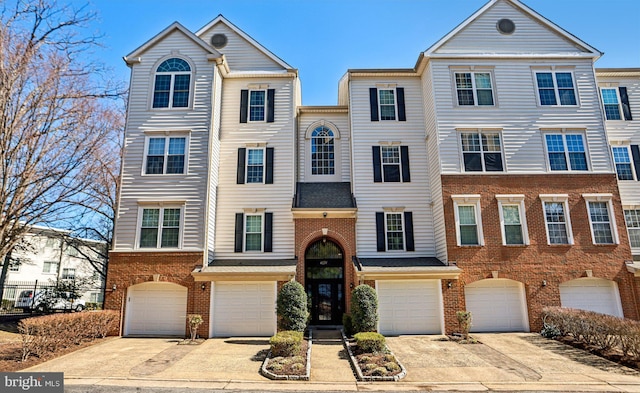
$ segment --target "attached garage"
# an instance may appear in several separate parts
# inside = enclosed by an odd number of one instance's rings
[[[413,334],[443,334],[443,308],[441,290],[441,281],[437,279],[432,280],[400,280],[396,281],[386,280],[380,280],[376,282],[379,305],[379,330],[381,334],[390,335]]]
[[[212,329],[211,335],[220,337],[237,336],[270,336],[276,333],[276,293],[277,285],[275,281],[255,282],[231,282],[217,281],[213,283],[212,300],[212,321],[211,325]]]
[[[598,278],[579,278],[560,284],[560,294],[562,307],[567,307],[591,311],[611,315],[618,317],[623,317],[621,303],[617,285],[614,281]]]
[[[150,282],[131,286],[128,290],[124,336],[138,335],[145,336],[185,336],[186,332],[187,297],[187,288],[176,284],[164,282]]]
[[[522,283],[513,280],[496,278],[476,281],[465,286],[465,293],[466,309],[472,313],[472,325],[471,332],[498,332],[529,331],[524,287]]]

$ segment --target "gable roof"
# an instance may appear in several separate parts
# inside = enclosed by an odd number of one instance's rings
[[[174,22],[169,26],[139,47],[123,58],[128,65],[138,62],[138,58],[147,50],[175,31],[178,31],[182,33],[205,51],[212,55],[214,58],[218,58],[222,57],[222,54],[195,35],[178,22]]]
[[[218,23],[222,23],[232,30],[273,61],[282,67],[289,70],[295,69],[259,43],[246,33],[232,23],[228,20],[220,13],[217,17],[196,32],[195,34],[199,37]]]
[[[591,54],[594,60],[600,57],[603,53],[557,25],[532,9],[523,4],[518,0],[491,0],[434,44],[422,53],[421,58],[430,56],[449,41],[461,31],[499,2],[505,2],[513,6],[529,16],[531,18],[574,45],[579,47]]]

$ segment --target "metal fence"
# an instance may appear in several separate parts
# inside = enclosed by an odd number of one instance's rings
[[[0,316],[13,316],[28,315],[38,310],[39,296],[47,292],[51,293],[55,292],[56,286],[49,281],[39,281],[10,281],[6,282],[1,297]],[[97,288],[87,291],[91,297],[85,302],[83,302],[83,309],[102,309],[102,290]]]

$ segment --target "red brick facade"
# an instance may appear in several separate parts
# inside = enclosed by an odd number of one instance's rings
[[[133,285],[154,281],[154,275],[159,275],[158,281],[174,283],[186,287],[188,291],[187,306],[187,314],[198,314],[202,315],[204,322],[199,329],[199,336],[208,337],[209,327],[210,293],[211,287],[210,282],[205,282],[205,290],[202,289],[202,282],[195,282],[191,272],[197,267],[202,267],[203,256],[202,252],[112,252],[110,255],[109,266],[106,284],[107,290],[104,304],[106,309],[115,310],[121,313],[120,331],[112,334],[122,334],[124,317],[126,313],[126,301],[128,289]],[[185,317],[185,336],[188,331],[187,323]],[[116,289],[112,290],[115,284]]]
[[[349,218],[297,218],[295,221],[295,244],[296,256],[298,261],[296,271],[296,280],[304,285],[305,281],[304,275],[305,269],[305,253],[308,247],[316,241],[323,239],[323,234],[322,229],[327,228],[327,240],[332,241],[339,245],[343,251],[345,283],[346,288],[351,288],[358,285],[355,268],[352,262],[352,257],[355,256],[356,248],[356,240],[355,219]],[[345,295],[345,302],[347,313],[350,309],[350,302],[351,290],[347,289]]]
[[[484,246],[457,246],[455,225],[446,225],[446,235],[449,261],[455,261],[462,272],[458,282],[454,282],[452,288],[443,287],[446,331],[457,330],[456,310],[465,310],[464,286],[475,281],[492,277],[492,272],[497,271],[500,278],[508,278],[524,284],[528,309],[528,315],[531,331],[537,331],[542,327],[541,312],[546,305],[560,305],[559,284],[578,278],[587,276],[587,271],[591,271],[593,277],[616,281],[618,285],[624,316],[628,318],[639,319],[638,302],[634,277],[626,270],[625,261],[632,259],[615,174],[577,174],[555,174],[551,175],[442,175],[442,181],[445,222],[455,223],[452,195],[480,194],[482,226],[484,234]],[[523,194],[530,244],[526,246],[503,246],[496,194]],[[613,245],[593,245],[586,202],[582,195],[586,193],[612,193],[619,244]],[[569,213],[574,240],[574,245],[548,245],[542,204],[539,194],[568,194]],[[541,285],[544,279],[546,286]]]

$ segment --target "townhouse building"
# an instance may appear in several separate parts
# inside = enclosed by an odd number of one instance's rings
[[[131,69],[131,86],[119,207],[108,275],[106,307],[123,313],[121,335],[185,335],[187,313],[204,315],[206,336],[272,335],[276,329],[275,302],[278,288],[288,280],[296,279],[307,288],[313,325],[340,325],[349,307],[351,288],[363,283],[376,287],[379,299],[379,331],[384,334],[438,334],[457,330],[456,311],[468,309],[473,314],[475,331],[526,331],[540,329],[544,305],[575,307],[638,319],[637,290],[625,217],[635,204],[624,210],[607,134],[594,63],[602,53],[516,0],[492,0],[419,56],[413,69],[349,69],[339,83],[337,106],[302,106],[298,72],[221,15],[194,34],[176,22],[124,58]]]

